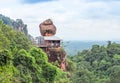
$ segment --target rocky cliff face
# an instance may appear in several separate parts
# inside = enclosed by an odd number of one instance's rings
[[[27,25],[23,23],[25,22],[22,21],[22,19],[18,19],[14,20],[1,14],[0,15],[0,21],[1,19],[3,23],[11,27],[16,30],[24,32],[26,36],[30,35],[28,34]]]
[[[53,48],[49,49],[48,55],[49,61],[49,62],[53,62],[57,61],[59,63],[59,67],[64,71],[66,71],[66,65],[67,67],[66,62],[66,52],[60,47],[58,48]]]

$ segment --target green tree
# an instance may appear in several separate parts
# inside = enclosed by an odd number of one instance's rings
[[[110,81],[107,83],[120,83],[120,71],[117,71],[113,73],[110,75]]]
[[[76,83],[95,83],[94,77],[95,79],[95,77],[92,71],[91,73],[89,70],[85,69],[80,69],[82,70],[77,70],[74,78],[73,77],[73,82]]]
[[[115,54],[112,59],[113,63],[113,64],[118,65],[120,65],[120,55],[119,54]]]
[[[107,52],[110,57],[113,57],[113,55],[118,54],[120,54],[120,44],[115,43],[111,43],[113,44],[108,45]]]
[[[14,78],[14,75],[18,74],[17,73],[17,71],[15,67],[13,66],[12,61],[12,56],[10,51],[6,50],[0,50],[0,82],[3,83],[12,83],[13,80],[16,81],[18,80]]]
[[[104,46],[97,45],[93,45],[91,49],[87,50],[84,50],[80,52],[76,55],[71,57],[70,59],[75,63],[77,68],[76,69],[74,73],[73,79],[72,79],[74,83],[79,83],[77,82],[82,83],[119,83],[119,76],[120,78],[119,74],[120,68],[119,69],[120,61],[120,44],[116,43],[109,42],[108,45]],[[90,77],[91,79],[91,80],[89,79]]]
[[[39,82],[40,82],[41,68],[41,67],[37,65],[35,58],[28,53],[27,52],[26,50],[22,49],[20,50],[19,50],[17,54],[15,56],[13,62],[14,60],[14,65],[19,71],[19,75],[18,73],[17,78],[20,78],[20,81],[23,82],[28,83],[32,83],[33,81],[33,83],[38,81]]]

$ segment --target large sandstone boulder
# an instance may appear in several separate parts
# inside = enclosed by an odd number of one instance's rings
[[[44,21],[39,25],[41,35],[44,36],[52,36],[56,34],[56,28],[51,19],[48,19]]]

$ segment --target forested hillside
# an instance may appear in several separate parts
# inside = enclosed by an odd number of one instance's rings
[[[80,52],[75,56],[70,57],[70,58],[76,65],[76,69],[73,75],[72,80],[73,83],[120,83],[120,44],[114,43],[113,43],[110,41],[109,41],[107,46],[93,45],[91,49],[89,50],[84,50],[81,52]]]
[[[2,23],[2,21],[0,21],[0,83],[70,83],[69,77],[68,79],[67,77],[67,73],[64,72],[59,69],[59,68],[55,66],[54,67],[55,63],[53,63],[54,65],[48,62],[48,59],[46,53],[44,53],[41,49],[37,48],[33,45],[32,44],[27,38],[23,32],[18,31],[14,30],[8,26]]]
[[[11,27],[16,30],[24,32],[26,36],[27,35],[28,36],[27,24],[23,24],[25,23],[21,20],[23,19],[18,19],[14,20],[1,14],[0,15],[0,20],[2,20],[3,24],[5,24]]]
[[[74,56],[68,56],[67,59],[66,63],[67,67],[67,71],[64,72],[58,68],[59,65],[57,61],[49,64],[47,54],[44,52],[39,48],[35,47],[25,34],[23,32],[25,31],[20,31],[15,29],[12,25],[12,24],[7,17],[8,21],[2,21],[4,20],[3,18],[1,22],[0,20],[0,83],[120,83],[120,44],[114,42],[108,41],[108,44],[104,46],[105,45],[98,45],[96,44],[91,47],[91,49],[84,50],[80,52],[79,52]]]

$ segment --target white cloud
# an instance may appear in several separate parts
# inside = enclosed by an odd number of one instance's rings
[[[56,1],[48,2],[33,4],[24,4],[20,3],[20,0],[8,0],[7,4],[5,0],[4,0],[0,3],[0,13],[15,19],[19,18],[23,19],[24,23],[25,23],[28,25],[29,33],[34,36],[38,36],[40,35],[39,31],[39,27],[38,27],[41,22],[48,18],[51,18],[56,26],[57,28],[57,33],[56,35],[62,38],[64,39],[62,40],[111,40],[116,39],[118,40],[120,35],[119,30],[120,30],[120,26],[119,21],[120,23],[120,17],[119,12],[120,4],[119,0],[118,2],[84,2],[80,0],[74,0],[76,1],[68,0],[60,0]],[[119,9],[115,10],[116,6],[116,4],[118,8]]]

